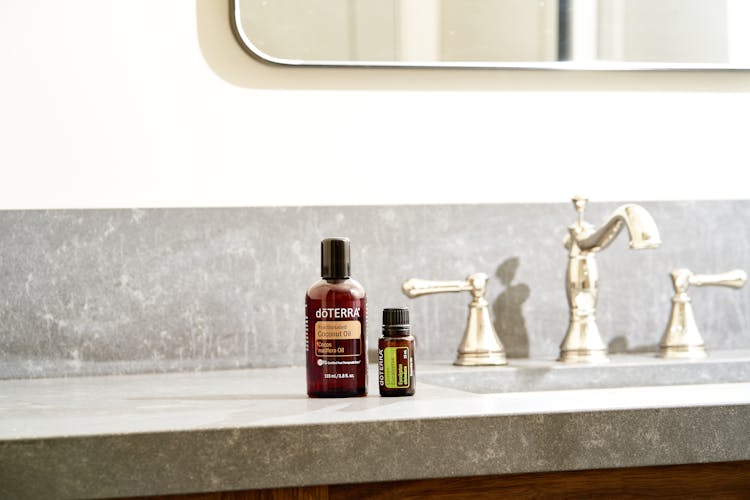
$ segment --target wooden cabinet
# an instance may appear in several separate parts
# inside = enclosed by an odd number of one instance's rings
[[[274,489],[147,497],[152,500],[333,500],[393,498],[397,499],[426,498],[443,500],[454,499],[539,498],[677,498],[682,499],[695,498],[750,499],[750,461],[734,462],[613,469],[450,478]]]

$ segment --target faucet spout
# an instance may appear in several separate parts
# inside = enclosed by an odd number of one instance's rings
[[[583,220],[583,215],[588,199],[577,195],[572,200],[578,214],[578,221],[567,228],[569,232],[564,241],[564,245],[569,252],[566,280],[566,292],[570,310],[569,327],[560,349],[560,361],[568,363],[600,363],[608,360],[606,347],[599,332],[595,317],[598,292],[598,273],[595,256],[597,252],[607,247],[617,236],[623,227],[627,228],[631,249],[656,248],[661,242],[658,229],[651,215],[643,208],[635,204],[626,204],[618,207],[598,229]]]
[[[658,247],[661,243],[659,232],[655,222],[649,213],[642,207],[636,204],[626,204],[617,208],[607,220],[597,230],[580,231],[575,239],[575,243],[580,250],[586,252],[595,252],[605,249],[616,237],[624,225],[627,229],[629,234],[629,245],[631,249],[646,249]]]

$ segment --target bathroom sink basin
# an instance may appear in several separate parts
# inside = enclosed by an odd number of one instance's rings
[[[750,382],[750,350],[710,352],[709,358],[701,360],[665,360],[649,354],[630,354],[610,355],[610,363],[595,365],[570,365],[551,360],[510,360],[508,366],[492,367],[465,367],[432,365],[417,373],[417,381],[423,383],[480,394],[511,392],[525,392],[559,390],[678,385]]]

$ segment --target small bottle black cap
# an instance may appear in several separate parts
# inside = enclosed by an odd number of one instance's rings
[[[350,242],[348,238],[326,238],[321,241],[321,276],[325,279],[345,279],[350,277],[350,270],[351,266],[350,257]]]
[[[385,308],[383,311],[383,327],[389,327],[398,326],[409,327],[409,310],[406,308]]]

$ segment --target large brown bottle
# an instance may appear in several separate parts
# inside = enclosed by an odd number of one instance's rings
[[[307,392],[309,397],[342,397],[365,396],[367,392],[366,294],[362,285],[350,278],[350,241],[346,238],[326,238],[321,243],[321,279],[310,287],[306,295],[306,347],[307,369]]]

